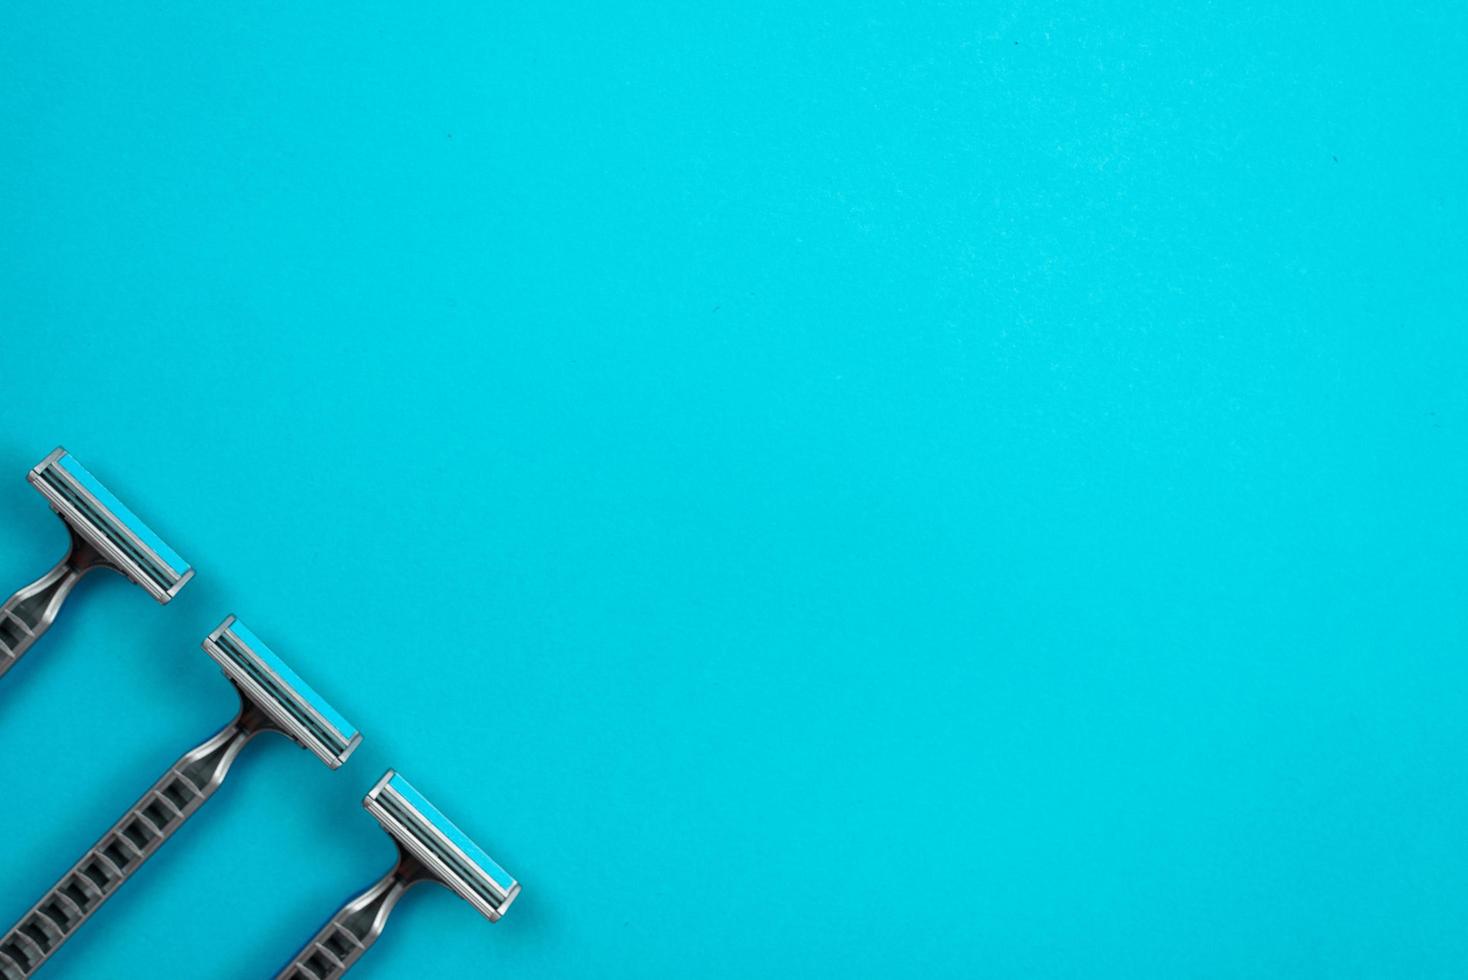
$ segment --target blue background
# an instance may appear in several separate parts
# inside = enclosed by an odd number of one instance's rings
[[[360,970],[361,977],[1448,977],[1468,962],[1468,711],[1465,77],[1468,19],[1461,4],[940,3],[146,4],[20,0],[0,7],[0,573],[17,587],[56,560],[65,538],[23,473],[62,442],[200,570],[168,609],[113,577],[86,580],[53,633],[0,685],[1,919],[12,922],[176,755],[228,719],[232,695],[197,643],[228,612],[237,612],[366,733],[360,753],[338,774],[281,740],[256,742],[218,798],[55,961],[56,977],[265,977],[392,853],[358,800],[394,764],[525,884],[523,900],[495,927],[443,891],[413,893]]]

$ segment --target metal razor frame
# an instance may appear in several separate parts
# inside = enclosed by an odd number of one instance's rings
[[[24,980],[32,975],[218,790],[240,750],[257,735],[272,730],[300,742],[297,722],[287,716],[257,682],[221,658],[217,640],[236,620],[231,615],[204,642],[204,648],[220,665],[240,698],[241,708],[235,719],[200,745],[184,754],[0,940],[0,976],[7,980]],[[340,768],[362,739],[358,732],[339,757],[314,753],[331,768]]]
[[[66,597],[82,577],[96,568],[107,568],[120,573],[145,589],[161,604],[167,604],[194,576],[193,568],[186,568],[169,588],[145,575],[136,575],[128,569],[139,564],[114,542],[96,530],[96,524],[77,503],[52,486],[44,477],[47,470],[69,454],[60,446],[29,471],[27,480],[43,495],[67,529],[71,541],[67,552],[55,566],[35,581],[14,593],[0,608],[0,676],[4,675],[53,623]],[[173,572],[172,566],[120,519],[114,519],[115,529],[124,536],[129,547],[149,561]],[[103,513],[112,511],[75,479],[68,488],[85,505]]]
[[[385,876],[341,907],[278,975],[274,980],[339,980],[379,938],[393,909],[410,887],[425,881],[435,881],[467,900],[491,921],[498,921],[522,891],[520,884],[512,879],[497,908],[454,881],[461,880],[436,849],[477,867],[477,863],[437,828],[428,828],[435,836],[436,847],[431,848],[381,804],[381,797],[398,773],[390,769],[364,798],[363,805],[381,824],[398,848],[398,860]]]

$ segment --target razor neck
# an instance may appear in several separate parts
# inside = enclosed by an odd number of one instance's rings
[[[206,800],[219,788],[238,754],[251,739],[269,728],[269,723],[257,707],[242,698],[242,707],[236,718],[213,736],[185,755],[174,765],[173,770],[186,778]]]
[[[383,878],[344,905],[277,976],[278,980],[335,980],[345,974],[380,936],[391,912],[406,891],[414,885],[429,878],[428,872],[411,856],[400,852],[399,861]]]
[[[0,676],[9,670],[53,623],[65,599],[75,585],[88,572],[107,563],[89,543],[73,532],[67,555],[40,578],[16,592],[0,608]]]
[[[411,856],[401,851],[396,865],[375,884],[349,903],[342,911],[353,910],[344,924],[348,927],[364,951],[381,935],[391,911],[408,889],[429,877],[428,872]]]

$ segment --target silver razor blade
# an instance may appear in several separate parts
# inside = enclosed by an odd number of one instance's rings
[[[398,845],[399,861],[383,878],[343,906],[278,975],[275,980],[334,980],[346,973],[379,937],[393,908],[408,888],[422,881],[435,881],[449,888],[492,921],[498,921],[520,893],[521,885],[506,872],[397,773],[390,769],[367,795],[362,803]]]
[[[160,603],[168,603],[194,575],[193,569],[64,449],[59,447],[32,469],[27,478],[47,500],[66,525],[71,540],[67,555],[42,577],[13,594],[0,609],[0,676],[9,670],[53,622],[66,596],[82,576],[96,568],[111,568],[141,586]]]
[[[334,769],[345,763],[362,739],[360,734],[232,615],[204,640],[204,648],[219,664],[240,697],[241,707],[235,719],[212,737],[182,756],[0,941],[0,978],[19,980],[30,977],[218,790],[240,750],[258,734],[271,731],[286,735]]]

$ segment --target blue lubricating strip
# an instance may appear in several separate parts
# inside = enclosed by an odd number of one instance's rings
[[[458,828],[433,806],[400,775],[395,774],[388,785],[418,811],[430,823],[443,834],[500,887],[507,892],[515,885],[514,879],[476,845]]]
[[[85,489],[120,522],[169,565],[180,576],[189,569],[189,565],[74,458],[69,452],[56,461],[65,472]]]
[[[231,633],[286,683],[292,688],[293,692],[306,702],[341,734],[345,742],[350,742],[358,733],[356,729],[279,658],[251,631],[236,619],[226,631]]]

